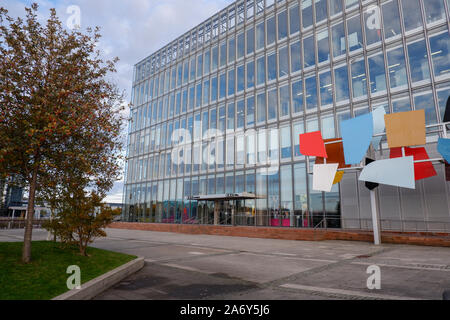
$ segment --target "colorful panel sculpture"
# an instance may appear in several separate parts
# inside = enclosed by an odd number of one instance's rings
[[[344,175],[344,171],[338,171],[338,173],[337,171],[334,179],[333,184],[333,185],[336,184],[340,183],[342,180]]]
[[[443,157],[447,162],[450,162],[450,139],[440,138],[439,138],[437,147],[438,151]]]
[[[326,150],[322,136],[320,131],[315,132],[307,133],[300,135],[300,154],[307,156],[312,156],[328,158]]]
[[[414,168],[414,158],[411,156],[398,158],[381,160],[371,163],[363,169],[358,180],[363,181],[406,188],[415,189]]]
[[[378,108],[374,110],[372,114],[373,116],[373,131],[374,135],[384,133],[385,129],[385,121],[384,117],[386,113],[384,107],[378,107]],[[382,140],[382,136],[377,136],[379,137],[373,137],[372,142],[373,147],[377,150],[379,149],[381,140]]]
[[[338,164],[315,164],[313,168],[313,190],[319,191],[330,192],[332,188],[334,179],[338,168]]]
[[[426,145],[425,110],[418,110],[416,111],[403,112],[385,115],[386,132],[389,148],[423,145]]]
[[[327,161],[327,163],[337,163],[339,164],[338,168],[346,168],[351,167],[350,165],[346,165],[345,162],[344,152],[343,145],[341,139],[326,139],[328,140],[324,140],[326,149],[326,152],[328,156]],[[322,157],[318,157],[315,162],[317,164],[324,164],[324,158]],[[335,143],[329,143],[329,142],[333,142]],[[340,142],[335,142],[336,141]]]
[[[341,130],[343,142],[345,161],[346,164],[359,164],[366,154],[372,140],[373,134],[373,119],[372,112],[368,114],[347,120],[341,122]]]
[[[379,187],[379,185],[378,183],[370,182],[365,182],[365,187],[370,190],[374,190],[375,188]],[[366,166],[375,161],[375,160],[368,158],[366,158],[365,164]]]
[[[420,180],[438,175],[432,163],[430,162],[423,162],[414,164],[415,180]],[[413,148],[405,147],[405,156],[414,156],[414,161],[423,160],[428,160],[430,159],[425,148],[421,147],[417,148]],[[390,158],[397,158],[402,157],[402,148],[393,148],[390,152]]]

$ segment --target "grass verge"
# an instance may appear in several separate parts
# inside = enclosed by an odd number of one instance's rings
[[[81,280],[82,284],[91,280],[128,262],[136,258],[135,256],[88,247],[87,252],[90,256],[86,257],[81,256],[77,246],[64,247],[59,243],[43,241],[37,241],[32,243],[32,263],[26,265],[21,262],[22,248],[23,242],[12,242],[0,243],[0,300],[48,300],[68,291],[66,283],[67,279],[70,275],[66,273],[67,267],[71,265],[76,265],[80,267],[81,271]]]

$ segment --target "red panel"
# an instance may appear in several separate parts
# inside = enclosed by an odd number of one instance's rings
[[[432,163],[430,162],[425,162],[421,163],[414,163],[415,175],[415,181],[431,177],[438,175],[437,174]],[[428,160],[429,158],[425,148],[421,147],[417,148],[413,148],[405,147],[405,156],[413,156],[415,161],[420,160]],[[402,148],[392,148],[390,152],[390,158],[397,158],[402,157]]]
[[[328,158],[326,150],[323,139],[320,131],[309,133],[300,135],[300,154],[307,156],[312,156]]]

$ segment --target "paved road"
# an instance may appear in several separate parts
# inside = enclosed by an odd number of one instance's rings
[[[450,248],[412,246],[406,245],[389,245],[375,246],[369,243],[341,241],[312,242],[201,235],[189,235],[169,233],[107,229],[108,237],[96,241],[93,246],[104,249],[112,250],[144,257],[147,260],[143,269],[97,297],[97,299],[212,299],[224,300],[231,299],[267,300],[338,299],[442,299],[443,291],[450,289]],[[367,268],[373,264],[381,268],[381,290],[367,290]],[[24,232],[20,230],[0,230],[0,241],[20,241]],[[34,230],[34,240],[45,239],[47,234],[43,231]]]

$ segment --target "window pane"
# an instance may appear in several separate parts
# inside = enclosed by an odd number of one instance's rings
[[[227,130],[234,130],[235,122],[235,107],[234,103],[230,103],[229,105],[228,103],[227,118]]]
[[[333,54],[334,57],[337,57],[346,53],[346,49],[345,34],[344,27],[343,23],[339,23],[341,24],[334,25],[331,30],[332,34]]]
[[[185,61],[184,64],[183,82],[183,84],[187,83],[188,82],[189,70],[189,65],[188,61]]]
[[[212,102],[217,100],[218,89],[218,85],[217,82],[218,78],[217,77],[213,77],[211,81],[211,100]]]
[[[226,95],[226,75],[225,73],[220,75],[219,86],[219,99],[221,99],[225,97]]]
[[[201,83],[197,85],[196,92],[197,96],[196,97],[196,107],[200,107],[202,103],[202,85]]]
[[[268,81],[275,80],[277,77],[277,66],[276,53],[273,53],[269,55],[267,60],[268,68]]]
[[[228,44],[224,43],[220,45],[220,65],[221,67],[226,65],[227,59],[227,45]]]
[[[401,34],[400,25],[400,18],[398,8],[398,0],[395,0],[383,5],[382,9],[384,24],[385,39],[399,35]]]
[[[296,72],[300,70],[301,70],[301,50],[300,41],[298,41],[290,45],[291,53],[291,67],[292,73]]]
[[[307,110],[309,110],[317,108],[317,95],[316,78],[314,77],[310,77],[312,78],[307,78],[305,82],[306,90],[306,106]]]
[[[319,64],[320,63],[329,60],[330,52],[329,48],[328,35],[328,30],[324,30],[324,31],[318,33],[317,36],[318,59]]]
[[[280,138],[281,147],[280,145],[281,157],[283,159],[288,159],[292,157],[291,137],[291,133],[290,126],[286,126],[281,128],[281,140]]]
[[[334,116],[332,115],[321,116],[322,135],[324,139],[330,139],[335,138],[335,133]]]
[[[265,25],[263,21],[262,23],[258,24],[256,28],[256,50],[258,50],[264,47],[265,43]]]
[[[218,130],[221,132],[225,132],[226,118],[226,111],[225,106],[223,106],[219,108],[219,115],[218,126]]]
[[[384,57],[382,53],[378,55],[374,56],[368,58],[370,77],[370,83],[371,93],[381,92],[386,90],[385,70],[384,61]]]
[[[414,43],[408,44],[407,48],[408,48],[409,61],[410,65],[411,75],[412,82],[415,82],[431,78],[429,70],[427,50],[425,40],[422,40]]]
[[[305,61],[305,68],[307,68],[315,65],[315,55],[313,35],[303,40],[304,59]]]
[[[298,121],[300,122],[293,123],[293,132],[294,152],[294,156],[297,157],[303,156],[300,154],[300,150],[299,143],[300,143],[299,139],[299,135],[304,133],[304,126],[303,121]]]
[[[286,37],[287,37],[287,11],[284,11],[278,14],[278,40],[280,40]]]
[[[446,14],[445,13],[445,9],[444,5],[443,0],[427,0],[423,2],[425,7],[425,12],[427,23],[431,23],[445,18]]]
[[[299,6],[297,5],[289,9],[290,19],[290,34],[293,34],[299,31],[300,29],[299,7]]]
[[[217,129],[217,110],[218,109],[214,108],[210,110],[210,128],[213,129]]]
[[[218,47],[214,47],[212,50],[212,70],[216,70],[218,66]]]
[[[241,100],[237,102],[237,111],[236,122],[237,120],[236,128],[239,129],[244,127],[245,121],[245,104],[244,100]]]
[[[301,6],[302,8],[302,12],[303,28],[306,28],[312,25],[313,23],[313,15],[312,4],[312,0],[302,0]]]
[[[408,31],[417,28],[422,27],[422,19],[419,0],[402,0],[403,17],[405,26],[405,30]]]
[[[416,96],[414,98],[415,110],[425,109],[425,112],[426,124],[428,125],[437,123],[437,118],[436,114],[435,105],[432,92],[424,95]]]
[[[306,167],[304,163],[294,164],[294,195],[295,215],[299,217],[300,219],[299,223],[301,227],[308,227],[308,218],[307,214],[308,208],[307,183]]]
[[[381,17],[378,16],[378,11],[379,13],[378,7],[369,7],[372,9],[368,9],[364,11],[364,21],[366,22],[365,29],[366,41],[367,45],[375,44],[376,43],[381,41],[381,25],[378,25],[378,23],[381,23]],[[386,25],[386,20],[385,23]]]
[[[404,48],[400,47],[387,53],[389,73],[390,79],[390,87],[393,88],[401,86],[407,85],[407,79],[403,49]]]
[[[237,50],[237,57],[238,59],[243,57],[245,52],[245,38],[244,33],[242,33],[238,35]]]
[[[249,88],[254,87],[255,79],[255,65],[253,61],[248,63],[247,64],[247,88]]]
[[[361,25],[360,20],[360,16],[358,15],[348,20],[347,21],[347,25],[349,49],[350,52],[356,50],[361,49],[363,40],[362,39]]]
[[[191,57],[190,66],[190,80],[194,80],[196,75],[196,60],[194,56],[192,59]]]
[[[203,104],[206,105],[209,103],[209,94],[210,84],[209,80],[207,80],[204,82],[203,95]]]
[[[210,71],[210,52],[209,50],[205,52],[204,57],[204,75],[207,75]]]
[[[288,48],[287,46],[282,48],[279,51],[279,76],[280,78],[288,75],[289,73],[289,61],[288,52]]]
[[[237,67],[237,92],[243,91],[245,88],[245,70],[244,65]]]
[[[280,87],[280,117],[287,116],[290,114],[290,102],[289,85],[285,85],[285,86]]]
[[[265,55],[257,60],[257,85],[262,84],[265,82]]]
[[[434,73],[436,77],[446,75],[450,72],[450,39],[447,32],[438,35],[430,38],[430,42],[431,54],[433,63]]]
[[[202,76],[203,68],[203,56],[201,55],[200,54],[197,58],[197,77],[201,77]]]
[[[409,98],[405,98],[407,99],[403,99],[395,101],[392,103],[393,107],[393,111],[394,113],[411,111],[411,104]]]
[[[233,69],[228,71],[228,95],[233,95],[235,91],[235,70]]]
[[[333,102],[333,89],[331,76],[331,72],[326,72],[321,74],[320,75],[320,90],[321,106],[331,105]]]
[[[247,118],[247,126],[253,126],[255,123],[255,101],[254,97],[249,97],[251,98],[247,98],[247,110],[246,114]]]
[[[278,100],[277,89],[273,89],[269,91],[268,92],[268,121],[273,120],[277,118],[278,102]]]
[[[266,118],[266,104],[265,93],[260,93],[262,94],[258,94],[257,99],[257,121],[258,123],[265,122]]]
[[[366,77],[365,68],[365,64],[364,60],[360,60],[360,61],[355,62],[351,65],[352,71],[352,77],[353,97],[355,98],[363,96],[367,94]]]
[[[438,101],[441,118],[442,121],[444,118],[446,106],[447,101],[449,97],[449,89],[445,89],[441,91],[438,91],[437,93],[438,97]]]
[[[330,15],[334,15],[342,12],[342,0],[330,0]]]
[[[228,47],[228,61],[229,63],[234,61],[236,57],[235,56],[236,49],[235,44],[235,39],[233,38],[229,40]]]
[[[267,26],[266,24],[267,32],[267,45],[269,45],[275,42],[276,32],[275,17],[271,17],[271,18],[267,20]]]
[[[294,113],[298,113],[303,112],[303,90],[302,81],[292,82],[292,95],[293,107],[293,111]]]
[[[254,45],[255,39],[254,28],[252,28],[247,31],[247,54],[250,54],[254,52]]]
[[[315,3],[316,19],[316,23],[317,23],[323,20],[327,19],[327,0],[315,0],[314,3]]]

